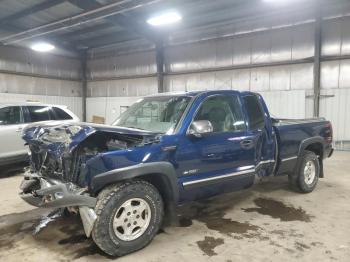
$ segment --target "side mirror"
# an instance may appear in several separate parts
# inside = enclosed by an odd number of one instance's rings
[[[200,137],[204,134],[213,132],[213,127],[210,121],[206,120],[200,120],[192,122],[188,131],[188,134],[198,137]]]

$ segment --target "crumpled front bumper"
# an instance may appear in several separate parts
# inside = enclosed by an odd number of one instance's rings
[[[90,236],[94,223],[97,217],[94,211],[95,206],[97,201],[94,197],[84,194],[84,189],[77,187],[71,183],[63,183],[57,180],[45,178],[35,173],[26,172],[20,187],[22,192],[20,194],[21,198],[29,204],[37,207],[46,208],[78,207],[81,218],[83,222],[85,232],[88,237]]]
[[[96,198],[86,195],[82,195],[82,189],[76,187],[70,183],[63,183],[59,181],[51,179],[47,179],[40,176],[35,173],[26,173],[20,187],[22,191],[20,194],[23,200],[32,205],[37,207],[52,208],[57,208],[77,206],[85,206],[89,207],[94,208],[96,204]]]

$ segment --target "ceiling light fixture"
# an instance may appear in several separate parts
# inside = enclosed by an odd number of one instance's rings
[[[163,13],[159,15],[152,17],[151,18],[147,20],[147,23],[153,26],[159,26],[166,25],[178,22],[183,19],[182,18],[180,14],[174,11],[170,11],[170,12]]]
[[[54,48],[55,50],[55,46],[51,44],[43,42],[39,42],[41,43],[36,43],[31,46],[31,49],[38,52],[48,52],[53,50]]]
[[[263,2],[272,3],[281,4],[285,4],[290,2],[294,2],[291,0],[262,0]],[[294,1],[295,3],[295,0]]]

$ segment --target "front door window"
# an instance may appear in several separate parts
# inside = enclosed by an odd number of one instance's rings
[[[206,120],[210,121],[213,127],[213,132],[224,132],[245,131],[245,124],[238,97],[236,96],[213,96],[204,101],[200,107],[193,121],[202,120]]]

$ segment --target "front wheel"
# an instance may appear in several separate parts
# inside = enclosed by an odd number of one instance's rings
[[[315,188],[318,182],[320,171],[320,165],[319,160],[317,156],[314,152],[308,151],[304,151],[300,157],[301,157],[297,166],[295,174],[289,176],[289,181],[293,189],[296,189],[301,192],[306,193],[312,192]]]
[[[157,189],[152,185],[144,181],[131,181],[120,184],[111,186],[105,189],[99,194],[97,204],[95,209],[97,217],[93,230],[92,235],[95,242],[103,251],[112,256],[121,256],[138,250],[146,246],[154,237],[158,231],[161,225],[163,217],[163,201]]]

